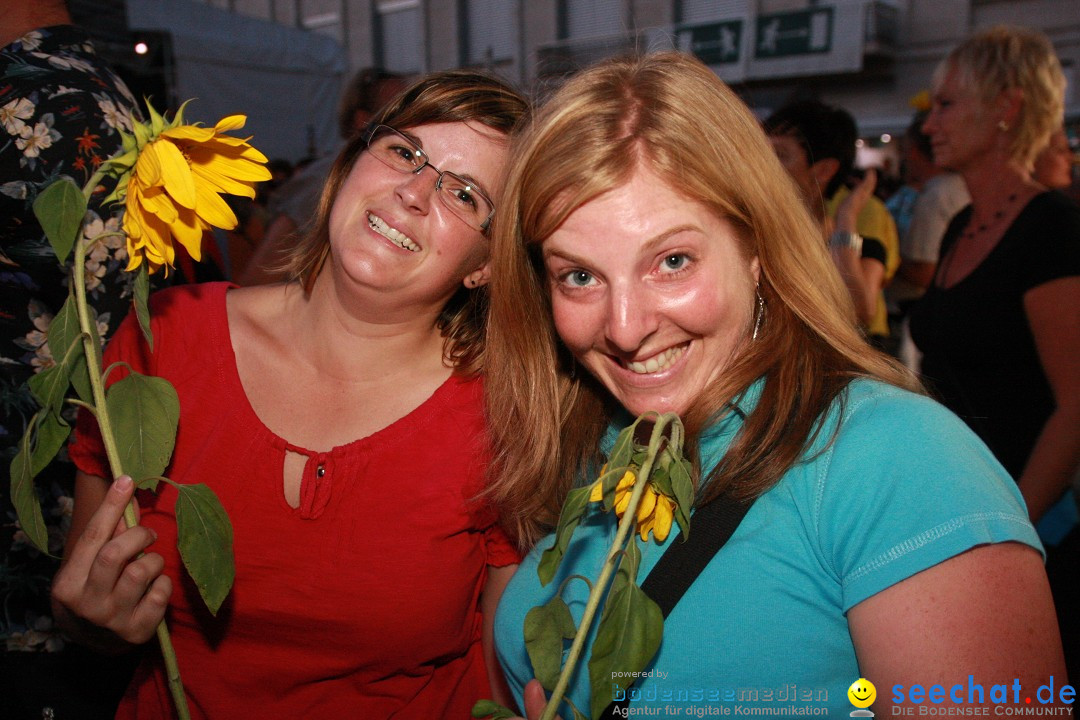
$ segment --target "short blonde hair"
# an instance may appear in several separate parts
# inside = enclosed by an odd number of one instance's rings
[[[1004,92],[1019,89],[1022,100],[1020,111],[1013,125],[1013,137],[1008,151],[1012,159],[1028,166],[1047,144],[1052,133],[1063,122],[1066,81],[1059,60],[1049,39],[1036,29],[999,25],[976,32],[968,37],[941,61],[934,73],[934,85],[939,85],[951,71],[955,71],[960,84],[971,89],[987,108]]]
[[[795,463],[815,431],[817,418],[852,377],[863,374],[914,389],[915,379],[885,356],[871,349],[857,329],[851,300],[831,262],[817,226],[753,114],[717,76],[697,60],[678,52],[604,61],[570,79],[539,112],[512,147],[510,173],[496,217],[491,264],[492,274],[485,382],[495,454],[491,494],[502,509],[504,524],[528,547],[556,520],[560,503],[574,481],[598,468],[598,441],[616,408],[608,391],[575,365],[556,334],[539,245],[575,210],[601,194],[627,183],[642,163],[674,189],[709,208],[735,227],[745,256],[760,260],[759,291],[767,307],[758,340],[746,343],[718,381],[704,392],[684,418],[692,439],[758,378],[766,378],[761,398],[726,456],[711,474],[703,502],[725,492],[749,498],[767,490]]]

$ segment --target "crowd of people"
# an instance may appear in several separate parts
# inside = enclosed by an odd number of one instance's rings
[[[219,280],[164,288],[151,299],[155,349],[146,346],[136,317],[105,302],[127,303],[121,242],[96,253],[106,361],[171,380],[182,408],[169,478],[213,487],[233,524],[237,583],[217,617],[203,609],[176,547],[175,490],[139,494],[130,477],[111,477],[92,413],[81,411],[67,456],[38,481],[45,493],[72,495],[62,563],[51,583],[52,614],[65,637],[98,653],[133,658],[116,717],[172,718],[168,673],[159,654],[144,649],[167,617],[193,716],[466,718],[477,699],[492,698],[536,720],[547,702],[523,643],[525,614],[560,591],[578,618],[589,588],[568,578],[597,576],[615,532],[615,515],[589,515],[573,537],[553,583],[541,584],[536,570],[568,491],[594,482],[619,430],[644,411],[676,412],[685,421],[695,474],[694,512],[738,503],[746,514],[667,616],[661,647],[636,685],[642,697],[695,688],[825,688],[824,711],[848,713],[847,686],[862,676],[883,688],[976,679],[1032,687],[1080,675],[1080,534],[1072,488],[1080,465],[1080,207],[1065,195],[1074,162],[1063,127],[1065,79],[1050,41],[1034,30],[1001,26],[973,33],[946,56],[932,78],[931,108],[918,112],[904,136],[903,187],[884,198],[875,168],[856,168],[857,122],[844,109],[800,99],[759,118],[703,63],[677,51],[606,60],[575,74],[540,104],[492,74],[456,69],[409,80],[374,69],[359,74],[341,101],[342,148],[298,171],[282,162],[254,202],[238,209],[239,229],[206,240],[219,250]],[[92,131],[104,156],[124,122],[102,105],[136,105],[55,2],[27,2],[0,23],[0,69],[33,62],[93,76],[81,112],[47,112],[49,100],[81,98],[73,76],[0,87],[0,116],[12,141],[0,147],[0,170],[24,185],[4,201],[3,243],[6,382],[13,389],[50,362],[40,349],[65,290],[64,268],[42,261],[44,240],[29,207],[48,179],[86,169],[88,144],[67,140]],[[640,542],[640,578],[683,538],[677,526],[663,539]],[[589,708],[590,681],[580,671],[567,694],[577,708]],[[139,503],[140,525],[119,530],[125,505]],[[97,222],[117,224],[116,209],[90,203]],[[5,426],[5,449],[20,436],[19,421]],[[878,708],[897,701],[879,689]]]

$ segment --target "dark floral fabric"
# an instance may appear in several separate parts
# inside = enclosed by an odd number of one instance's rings
[[[25,426],[37,408],[25,385],[27,378],[54,363],[45,341],[50,322],[68,296],[68,269],[59,264],[31,210],[37,193],[63,175],[84,186],[101,163],[122,147],[118,130],[132,131],[130,114],[136,111],[136,102],[123,82],[99,59],[84,31],[67,25],[32,30],[0,51],[0,408],[0,456],[5,478]],[[48,587],[58,562],[27,544],[10,503],[7,483],[0,484],[0,647],[12,651],[59,651],[64,644],[49,615]],[[128,258],[119,225],[120,205],[102,206],[115,181],[103,181],[91,198],[86,234],[94,237],[104,230],[118,232],[93,248],[85,262],[89,298],[96,311],[99,331],[105,339],[124,317],[130,304],[133,278],[123,270]],[[71,514],[74,467],[62,456],[38,476],[37,485],[48,529],[51,554],[59,557]]]

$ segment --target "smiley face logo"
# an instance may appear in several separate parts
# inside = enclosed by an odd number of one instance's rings
[[[876,688],[870,681],[864,678],[859,678],[849,687],[847,695],[852,705],[858,708],[866,708],[873,704],[876,699]]]

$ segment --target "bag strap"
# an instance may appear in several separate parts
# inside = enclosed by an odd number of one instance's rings
[[[640,587],[660,608],[665,619],[710,561],[731,537],[754,501],[738,501],[723,495],[696,510],[692,516],[692,531],[685,541],[675,541],[666,550]],[[625,699],[610,703],[597,720],[608,720],[626,715],[620,711],[628,707],[629,699]]]

